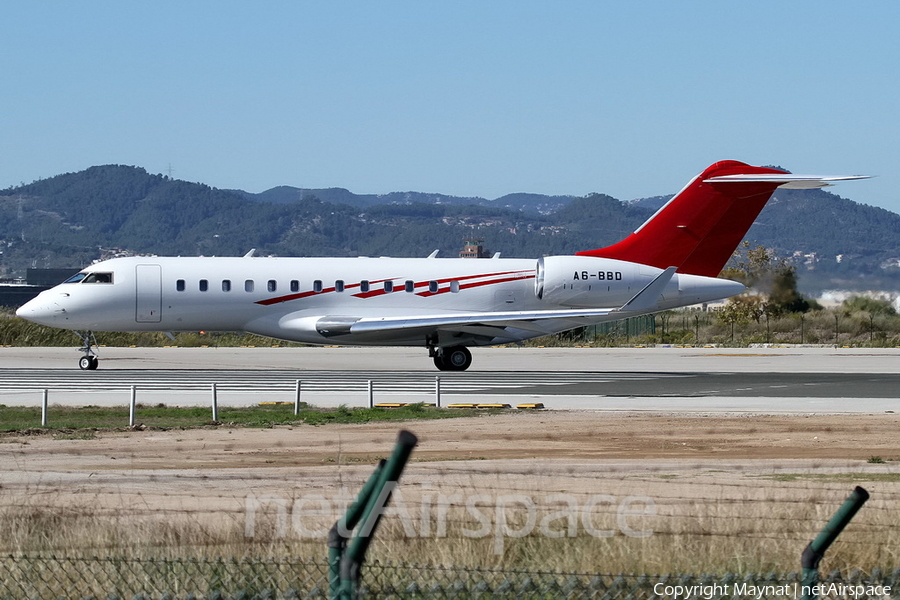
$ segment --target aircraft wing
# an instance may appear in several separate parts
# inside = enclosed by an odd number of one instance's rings
[[[370,336],[374,339],[382,336],[401,337],[426,336],[432,333],[467,334],[492,338],[504,338],[509,336],[503,332],[508,329],[524,330],[538,335],[624,317],[629,314],[616,315],[620,309],[586,309],[582,310],[520,311],[457,313],[446,315],[436,315],[393,317],[323,317],[316,322],[316,330],[325,337],[338,337],[344,335]]]
[[[661,273],[622,307],[613,308],[481,312],[415,316],[375,317],[322,317],[316,324],[317,331],[325,337],[353,334],[369,334],[431,332],[465,333],[503,337],[501,329],[511,328],[542,333],[558,331],[560,322],[571,324],[571,328],[657,311],[657,301],[676,272],[676,267],[670,267]]]
[[[587,310],[525,311],[482,312],[446,315],[410,317],[362,318],[350,325],[350,332],[358,333],[421,328],[442,329],[452,329],[469,326],[522,327],[542,320],[557,319],[585,319],[608,316],[619,309],[591,309]]]

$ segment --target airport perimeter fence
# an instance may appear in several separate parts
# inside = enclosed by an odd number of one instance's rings
[[[610,347],[656,344],[713,345],[727,347],[744,347],[754,344],[776,344],[869,347],[895,347],[900,345],[900,315],[857,313],[849,314],[841,310],[826,310],[774,315],[762,311],[754,317],[738,318],[733,314],[714,309],[704,310],[689,308],[639,317],[633,317],[574,329],[555,335],[562,342]]]
[[[201,600],[272,600],[328,597],[328,567],[326,561],[300,560],[275,560],[68,558],[49,556],[9,556],[0,558],[0,598],[38,600],[63,598]],[[800,599],[801,577],[797,572],[790,573],[633,575],[629,574],[574,573],[492,569],[373,562],[365,564],[359,596],[367,598],[504,599],[583,598],[597,600],[635,600],[686,597],[720,600],[738,598]],[[875,569],[871,574],[833,572],[820,578],[820,598],[900,598],[900,567],[888,573]]]

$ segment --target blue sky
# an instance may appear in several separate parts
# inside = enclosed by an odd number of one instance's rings
[[[843,184],[832,190],[845,197],[900,212],[897,165],[900,161],[900,2],[879,2],[465,2],[129,2],[6,2],[0,27],[0,189],[100,164],[129,164],[214,186],[259,192],[275,186],[344,187],[361,194],[411,190],[493,198],[518,191],[580,195],[596,191],[624,199],[673,193],[712,162],[722,159],[781,165],[797,173],[878,175],[877,179]]]

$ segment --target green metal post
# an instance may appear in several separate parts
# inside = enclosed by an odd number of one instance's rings
[[[354,529],[361,518],[369,497],[377,484],[386,461],[381,459],[373,472],[363,486],[356,499],[348,508],[345,514],[336,522],[329,532],[328,539],[329,551],[328,555],[329,569],[329,598],[333,600],[340,598],[340,564],[350,532]]]
[[[868,492],[861,487],[857,486],[848,498],[829,521],[825,527],[819,534],[804,550],[801,556],[801,565],[803,569],[801,596],[802,600],[817,600],[818,596],[815,589],[818,579],[818,566],[826,551],[869,498]]]
[[[339,597],[348,600],[355,598],[360,577],[362,564],[365,559],[365,554],[383,514],[383,510],[390,498],[391,489],[386,489],[389,483],[397,483],[418,439],[410,431],[402,430],[399,435],[393,452],[380,472],[378,481],[367,500],[360,524],[341,561],[340,568],[341,589]]]

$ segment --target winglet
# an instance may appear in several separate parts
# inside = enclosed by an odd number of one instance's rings
[[[620,312],[638,312],[652,310],[656,309],[661,295],[675,274],[677,269],[673,266],[667,268],[618,310]]]

